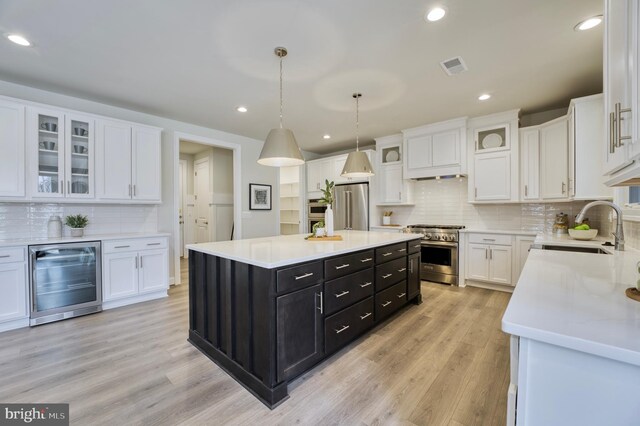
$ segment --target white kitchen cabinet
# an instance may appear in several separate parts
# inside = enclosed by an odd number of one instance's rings
[[[512,247],[492,245],[489,248],[489,281],[500,284],[512,285]]]
[[[3,331],[28,325],[28,288],[26,255],[24,247],[0,248],[0,331]]]
[[[523,269],[527,259],[532,246],[535,240],[535,237],[525,236],[516,236],[516,253],[514,261],[515,275],[515,282],[517,282]]]
[[[545,124],[540,127],[540,195],[543,200],[548,200],[569,199],[569,194],[568,178],[569,174],[569,163],[568,156],[569,152],[568,141],[568,136],[567,117],[562,117]]]
[[[341,154],[343,155],[334,156],[310,161],[306,162],[307,182],[307,199],[316,199],[322,196],[321,190],[325,188],[325,180],[332,181],[336,184],[343,184],[361,182],[368,182],[370,178],[345,178],[340,175],[344,167],[348,154]],[[372,150],[363,150],[369,159],[372,165],[376,162]],[[376,170],[374,166],[374,174]]]
[[[533,129],[524,129],[520,132],[521,148],[521,192],[523,200],[539,200],[540,164],[539,166],[540,152],[539,129],[535,128]]]
[[[403,155],[403,139],[402,134],[393,135],[376,139],[376,150],[379,154],[377,160],[375,169],[378,192],[377,197],[377,205],[413,205],[413,181],[404,178]]]
[[[166,238],[138,238],[140,239],[114,240],[103,243],[103,289],[105,309],[124,305],[154,298],[165,296],[168,285],[168,252]]]
[[[489,272],[488,245],[469,243],[467,246],[466,254],[467,258],[467,271],[466,278],[475,280],[488,281],[489,279]]]
[[[502,200],[506,201],[511,199],[511,153],[508,151],[500,151],[491,153],[475,155],[474,164],[474,174],[473,178],[474,186],[472,195],[473,201],[498,201]]]
[[[25,107],[20,104],[6,100],[0,99],[0,151],[3,155],[0,155],[0,197],[25,197]]]
[[[334,183],[337,184],[347,183],[350,182],[351,178],[342,177],[341,174],[347,159],[348,154],[343,154],[345,155],[340,155],[332,158],[333,162],[332,168],[334,169],[332,174]]]
[[[159,202],[161,198],[161,133],[160,129],[133,125],[129,123],[109,120],[98,120],[97,125],[97,176],[98,198],[123,201],[128,200],[139,202]]]
[[[321,159],[319,160],[314,160],[306,162],[307,176],[307,188],[308,192],[314,192],[318,193],[324,187],[326,178],[333,174],[331,167],[332,167],[331,160],[327,159]]]
[[[466,174],[466,117],[439,123],[432,124],[402,131],[404,137],[403,150],[405,154],[404,169],[404,179],[412,179],[462,174]]]
[[[505,234],[499,234],[469,233],[467,235],[465,249],[465,279],[503,285],[512,285],[513,255],[512,257],[513,241],[513,236]]]

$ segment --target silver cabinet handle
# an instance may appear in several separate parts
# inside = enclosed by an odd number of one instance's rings
[[[622,128],[621,124],[623,119],[620,114],[624,113],[631,112],[631,108],[621,108],[621,103],[615,103],[615,113],[617,121],[616,132],[616,147],[623,147],[623,140],[627,140],[631,139],[631,136],[622,136]]]
[[[381,304],[382,307],[385,307],[392,303],[391,301],[386,301],[386,302]]]
[[[141,256],[139,257],[140,261],[140,267],[142,270],[143,266],[143,257]]]
[[[616,142],[615,143],[616,136],[615,138],[616,132],[616,121],[615,112],[610,112],[609,117],[609,150],[610,154],[615,152]]]
[[[128,248],[131,246],[127,245],[124,245],[120,246],[116,246],[113,248],[117,249],[124,248]]]
[[[133,188],[133,195],[135,198],[136,194],[136,186],[134,183]]]
[[[361,316],[360,317],[361,320],[363,320],[372,315],[372,313],[366,313],[365,315]]]
[[[392,276],[392,274],[385,274],[387,275],[383,275],[382,278],[385,279]]]
[[[373,284],[371,283],[373,282],[366,282],[362,284],[360,284],[360,286],[361,288],[365,288]]]
[[[350,266],[350,264],[342,264],[344,265],[336,266],[335,269],[337,270],[345,268]]]
[[[301,279],[314,275],[314,273],[309,272],[311,273],[306,273],[302,275],[298,276],[295,276],[295,280],[297,280]]]
[[[489,249],[485,248],[485,259],[488,259],[488,250]]]
[[[138,256],[136,256],[135,261],[135,266],[137,270],[138,268]]]
[[[321,291],[320,293],[316,293],[316,296],[319,296],[320,302],[320,306],[316,308],[321,311],[320,312],[322,315],[323,313],[323,292]]]
[[[400,273],[406,271],[407,268],[402,268],[397,271],[400,272]]]
[[[401,200],[402,199],[402,195],[401,194],[403,193],[399,192],[399,197],[397,197]]]
[[[11,255],[1,255],[0,258],[7,258],[11,257]]]
[[[398,249],[398,252],[402,252],[406,251],[406,248],[401,248],[403,249]]]
[[[386,252],[388,253],[384,253],[381,255],[385,257],[394,254],[391,252]]]
[[[492,260],[492,249],[489,249],[489,259]]]
[[[361,259],[360,261],[361,263],[365,263],[370,261],[373,259],[371,258],[364,258],[366,259]]]
[[[130,183],[128,186],[128,194],[130,198],[132,194],[132,188]]]
[[[338,329],[335,330],[336,334],[338,334],[350,328],[350,326],[348,325],[344,325],[343,327],[338,330]]]
[[[483,238],[483,241],[495,241],[495,239],[485,238]]]
[[[60,182],[60,188],[59,193],[64,194],[64,182],[62,179]]]
[[[334,294],[336,298],[339,298],[346,295],[350,293],[350,291],[344,291],[338,294]]]
[[[155,243],[147,243],[147,246],[152,246],[161,245],[161,243],[159,242]]]
[[[562,182],[562,194],[565,194],[566,190],[566,186],[565,182]]]
[[[526,184],[524,187],[525,196],[528,196],[528,187]]]
[[[409,264],[410,273],[413,273],[413,259],[410,259]]]
[[[406,294],[407,293],[402,293],[396,296],[399,298],[403,298]]]
[[[475,189],[475,198],[479,197],[478,196],[477,192],[478,194],[477,187],[473,188]]]
[[[71,182],[69,181],[67,181],[67,193],[70,194],[71,194]]]
[[[421,244],[416,244],[418,245],[414,245],[413,248],[420,248],[421,246]]]

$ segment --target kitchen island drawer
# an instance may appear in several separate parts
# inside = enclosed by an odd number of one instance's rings
[[[376,266],[375,281],[376,292],[380,291],[402,280],[406,279],[407,273],[407,257],[403,257],[398,259]]]
[[[373,297],[369,297],[353,306],[337,313],[325,319],[325,348],[327,353],[333,352],[351,341],[374,324],[374,314]]]
[[[4,248],[0,249],[0,263],[25,262],[25,247],[12,247],[10,248]]]
[[[412,240],[407,242],[408,248],[408,254],[412,254],[420,252],[421,246],[421,239],[415,239],[417,240]]]
[[[290,268],[282,269],[277,271],[277,292],[280,293],[293,290],[298,290],[310,285],[323,281],[323,265],[321,260],[317,262],[313,262],[301,264]]]
[[[325,282],[325,289],[324,293],[325,303],[325,313],[329,315],[342,309],[360,300],[373,295],[374,291],[374,271],[372,267],[368,269],[330,281]]]
[[[376,263],[381,263],[407,255],[407,245],[406,241],[401,243],[395,244],[382,247],[375,250]]]
[[[404,306],[407,300],[406,289],[406,281],[403,281],[375,295],[375,304],[376,322],[390,315],[401,307]]]
[[[347,275],[365,268],[373,266],[374,262],[374,254],[373,250],[362,251],[357,253],[326,260],[324,261],[325,273],[325,279],[329,280]]]

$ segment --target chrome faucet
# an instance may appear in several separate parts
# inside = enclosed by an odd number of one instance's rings
[[[607,201],[593,201],[584,206],[576,218],[576,222],[582,223],[586,212],[592,207],[600,205],[605,205],[610,207],[616,211],[617,217],[616,232],[612,234],[615,238],[615,250],[624,251],[624,235],[623,228],[622,211],[619,206],[611,202]]]

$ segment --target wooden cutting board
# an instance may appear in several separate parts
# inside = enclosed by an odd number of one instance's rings
[[[329,236],[323,237],[318,237],[312,236],[305,238],[309,241],[343,241],[343,240],[342,236],[338,235],[334,235],[336,236],[328,237]]]

